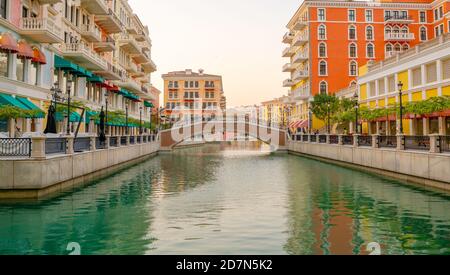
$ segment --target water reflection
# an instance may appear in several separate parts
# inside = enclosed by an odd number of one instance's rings
[[[367,254],[366,247],[369,242],[381,243],[383,254],[450,254],[450,199],[448,195],[403,185],[399,182],[295,156],[271,154],[268,148],[257,144],[228,143],[195,148],[181,149],[171,154],[164,154],[85,187],[62,194],[58,197],[34,203],[0,204],[0,254],[69,254],[65,250],[68,242],[80,242],[83,254],[314,254]]]

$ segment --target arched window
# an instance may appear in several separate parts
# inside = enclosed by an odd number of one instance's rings
[[[390,43],[386,45],[385,54],[387,57],[391,56],[393,49],[392,43],[391,45]]]
[[[324,95],[328,94],[328,85],[326,81],[321,81],[319,86],[319,90],[320,94]]]
[[[375,49],[373,44],[372,43],[368,43],[366,48],[366,52],[367,58],[374,58],[375,56]]]
[[[357,85],[357,83],[354,79],[353,82],[352,80],[349,86],[349,87],[353,87]]]
[[[327,47],[325,43],[323,42],[322,41],[319,45],[319,57],[323,58],[327,57]]]
[[[409,45],[408,44],[404,44],[403,47],[403,51],[405,51],[409,50]]]
[[[349,57],[352,58],[356,58],[357,56],[357,45],[355,43],[351,43],[349,46]]]
[[[351,40],[355,40],[356,38],[356,27],[354,25],[350,25],[352,26],[349,26],[348,33],[348,39]]]
[[[420,40],[422,41],[426,41],[428,40],[427,35],[427,31],[426,27],[422,26],[420,29]]]
[[[392,33],[392,30],[390,26],[387,26],[385,29],[385,34],[389,34]]]
[[[319,75],[322,76],[327,76],[327,62],[323,60],[319,62]]]
[[[395,51],[397,52],[401,52],[401,45],[398,43],[397,43],[394,48]]]
[[[349,76],[357,76],[357,70],[358,66],[356,61],[351,61],[349,65]]]
[[[393,29],[393,33],[395,34],[399,34],[400,32],[400,28],[397,26],[396,25]]]
[[[326,29],[325,25],[320,25],[318,28],[318,39],[323,40],[327,39],[326,38]]]
[[[407,34],[409,31],[408,27],[406,26],[404,26],[401,31],[403,34]]]
[[[371,26],[367,26],[366,31],[366,40],[372,40],[374,39],[373,34],[373,27]]]

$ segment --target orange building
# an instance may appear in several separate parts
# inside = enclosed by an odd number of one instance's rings
[[[164,99],[165,115],[175,121],[183,117],[192,120],[207,120],[214,117],[219,112],[223,112],[226,107],[226,99],[224,95],[223,88],[222,77],[218,75],[205,74],[203,70],[197,72],[187,69],[188,70],[170,72],[162,76],[164,81]]]
[[[309,117],[310,127],[314,129],[319,129],[323,128],[323,123],[312,118],[307,114],[310,101],[312,97],[320,93],[333,94],[356,83],[358,68],[372,61],[379,61],[415,46],[420,43],[434,38],[450,30],[450,1],[446,0],[433,1],[429,0],[332,1],[313,1],[305,0],[287,25],[288,31],[283,38],[283,42],[289,45],[283,52],[283,57],[289,58],[289,62],[283,67],[283,71],[291,74],[290,78],[284,81],[283,86],[290,88],[289,94],[300,112],[292,114],[294,118],[300,118]]]

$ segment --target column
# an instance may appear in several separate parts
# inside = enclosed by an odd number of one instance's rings
[[[45,144],[46,138],[44,137],[32,137],[32,145],[31,143],[32,149],[31,154],[31,158],[36,159],[44,159],[46,158],[45,149]]]
[[[9,130],[9,136],[10,138],[14,138],[15,136],[15,128],[16,126],[15,119],[9,119],[9,124],[8,122]]]
[[[90,147],[91,151],[95,151],[96,149],[96,137],[90,137]]]
[[[374,134],[379,135],[382,134],[380,132],[381,124],[378,120],[376,123],[376,133]]]
[[[74,137],[70,136],[68,136],[66,137],[67,141],[67,149],[66,154],[74,154]]]
[[[398,134],[397,137],[397,150],[405,150],[405,146],[404,141],[405,136],[402,134]]]
[[[438,118],[439,124],[439,135],[442,136],[446,136],[446,130],[445,119],[444,117],[440,117]]]
[[[23,81],[24,83],[28,83],[33,85],[36,83],[29,83],[29,69],[31,65],[31,60],[27,59],[24,59],[24,65],[23,63],[24,69],[24,74],[23,79],[24,77]]]
[[[376,134],[372,136],[372,148],[376,148],[375,149],[379,148],[379,136],[380,135]]]
[[[17,59],[16,54],[8,53],[9,58],[8,59],[8,65],[7,63],[8,68],[8,72],[9,78],[13,80],[17,80],[17,71],[16,73]]]
[[[440,151],[439,136],[438,134],[433,134],[431,135],[430,136],[430,153],[440,153],[441,149]]]
[[[424,136],[428,136],[430,132],[430,122],[429,118],[423,118],[423,132]]]

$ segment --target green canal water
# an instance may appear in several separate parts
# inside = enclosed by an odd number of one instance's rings
[[[409,186],[396,181],[292,155],[276,154],[234,146],[209,145],[204,147],[185,149],[153,158],[82,188],[37,202],[0,203],[0,254],[68,254],[67,245],[72,242],[79,243],[82,255],[101,254],[347,254],[366,254],[367,243],[376,242],[380,244],[382,254],[450,254],[450,195]]]

